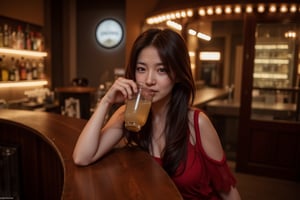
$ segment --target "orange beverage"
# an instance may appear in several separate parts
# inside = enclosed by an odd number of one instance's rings
[[[128,130],[136,132],[140,131],[141,127],[146,123],[149,113],[151,106],[152,97],[149,92],[150,91],[146,91],[142,88],[139,88],[139,91],[137,95],[133,98],[127,101],[126,105],[125,118],[125,126]]]

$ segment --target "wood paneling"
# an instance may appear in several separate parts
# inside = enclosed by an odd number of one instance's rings
[[[27,1],[19,0],[12,0],[8,1],[0,1],[0,15],[2,15],[8,17],[35,24],[42,26],[44,25],[44,0],[25,0]]]
[[[13,123],[9,123],[4,121],[0,121],[0,143],[4,145],[13,145],[18,147],[20,155],[20,178],[19,176],[20,184],[20,195],[21,199],[37,199],[50,200],[59,199],[62,193],[63,183],[63,168],[58,155],[52,147],[40,137],[32,132],[34,131],[22,126],[19,126]]]

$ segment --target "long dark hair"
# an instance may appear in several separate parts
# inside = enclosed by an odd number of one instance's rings
[[[133,45],[129,61],[125,75],[127,78],[135,80],[135,72],[137,64],[137,59],[140,53],[145,47],[154,46],[158,51],[160,58],[163,63],[170,78],[174,80],[175,84],[173,88],[171,98],[169,104],[169,109],[167,115],[167,123],[165,128],[166,138],[166,145],[163,151],[162,159],[163,167],[167,172],[171,176],[175,175],[176,170],[181,162],[186,160],[187,146],[189,138],[188,137],[188,111],[193,102],[195,94],[195,87],[192,75],[189,56],[185,41],[178,33],[169,29],[148,29],[137,38]],[[151,113],[146,124],[139,133],[133,133],[127,132],[125,135],[129,144],[135,143],[136,144],[143,149],[149,152],[150,150],[152,138],[152,134]]]

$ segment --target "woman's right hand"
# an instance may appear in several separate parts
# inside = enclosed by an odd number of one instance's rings
[[[96,161],[107,152],[116,144],[119,142],[123,135],[123,124],[124,122],[121,116],[123,115],[124,111],[124,107],[121,107],[117,110],[106,124],[105,127],[103,127],[107,113],[111,105],[115,103],[120,103],[131,97],[137,90],[137,84],[132,80],[119,77],[113,84],[106,93],[99,103],[95,111],[85,126],[81,133],[75,146],[73,154],[73,158],[74,162],[78,165],[87,165]]]
[[[138,91],[136,83],[132,80],[121,77],[119,77],[113,84],[106,93],[104,97],[103,96],[102,101],[105,101],[111,105],[115,103],[121,103],[128,99],[132,98],[133,94],[138,92],[136,91]]]

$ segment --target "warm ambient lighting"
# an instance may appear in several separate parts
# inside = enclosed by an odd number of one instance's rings
[[[252,13],[253,12],[253,8],[252,5],[247,5],[246,8],[246,13]]]
[[[203,33],[195,31],[196,30],[190,29],[189,28],[188,33],[193,36],[197,36],[198,38],[208,41],[212,40],[211,39],[211,37]]]
[[[256,64],[289,64],[289,60],[287,59],[255,59],[254,62]]]
[[[198,12],[199,15],[201,16],[205,16],[206,13],[204,8],[200,8]]]
[[[210,6],[207,10],[207,14],[209,15],[213,15],[214,14],[212,6],[211,8]]]
[[[240,14],[242,11],[242,9],[240,5],[236,5],[234,9],[234,11],[236,14]]]
[[[231,6],[226,6],[225,9],[225,13],[227,14],[231,14],[232,12]]]
[[[285,3],[275,4],[277,3],[265,4],[259,3],[257,4],[245,4],[229,5],[203,6],[199,8],[196,8],[196,12],[198,11],[198,16],[208,16],[226,14],[226,15],[233,14],[242,14],[243,12],[247,13],[251,13],[255,12],[260,13],[268,12],[273,13],[278,12],[285,13],[289,12],[293,13],[300,12],[300,8],[298,4],[292,3]],[[185,18],[189,18],[193,17],[195,11],[192,8],[184,10],[178,10],[173,12],[163,13],[159,15],[153,16],[146,19],[146,23],[151,25],[152,24],[158,24],[169,20],[173,20]]]
[[[261,49],[259,50],[264,49],[268,49],[266,50],[273,49],[287,49],[290,47],[286,44],[273,44],[269,45],[255,45],[255,49]]]
[[[197,35],[197,37],[204,40],[209,41],[211,40],[211,36],[205,34],[200,32],[198,32]]]
[[[271,4],[273,5],[270,5],[269,10],[269,12],[273,13],[276,12],[277,9],[275,4]]]
[[[221,58],[221,53],[219,52],[211,52],[213,51],[207,52],[203,51],[199,53],[199,57],[201,61],[219,61]]]
[[[182,26],[179,24],[173,21],[170,20],[166,22],[167,26],[168,26],[177,30],[182,30]]]
[[[285,33],[285,38],[293,38],[291,39],[296,38],[296,34],[297,35],[295,31],[289,31]]]
[[[294,3],[292,6],[291,4],[290,11],[292,13],[298,12],[297,11],[297,7]]]
[[[182,10],[171,12],[165,13],[161,15],[154,16],[146,19],[146,23],[149,24],[157,24],[170,20],[181,19],[185,18],[189,18],[193,16],[193,11],[192,9],[188,9],[186,10]]]
[[[0,88],[4,88],[17,87],[26,87],[39,86],[43,86],[48,84],[48,81],[46,80],[35,80],[37,81],[33,80],[35,81],[27,81],[5,82],[0,82]]]
[[[195,52],[193,51],[189,51],[189,56],[191,57],[195,57]]]
[[[259,13],[263,13],[265,11],[265,7],[264,4],[259,4],[257,10]]]
[[[283,4],[282,6],[281,4],[280,11],[280,12],[285,13],[288,11],[287,5]]]
[[[166,22],[167,26],[168,26],[181,31],[183,28],[181,23],[183,23],[189,18],[195,18],[197,14],[201,17],[208,17],[216,15],[222,17],[222,15],[239,15],[246,14],[257,13],[261,14],[266,13],[294,13],[300,12],[300,4],[292,3],[254,3],[253,4],[249,3],[214,5],[210,5],[198,7],[190,8],[183,10],[179,10],[163,13],[150,17],[146,19],[146,23],[150,25],[154,25]],[[194,35],[200,38],[208,41],[211,39],[210,36],[200,33],[189,31],[189,35]],[[285,34],[287,38],[295,38],[296,34],[290,32]]]
[[[190,35],[195,36],[197,33],[195,30],[191,29],[189,29],[188,32]]]
[[[221,6],[217,6],[215,10],[215,13],[218,15],[222,14],[222,10]]]
[[[273,73],[254,73],[253,76],[254,78],[258,78],[271,79],[287,79],[288,77],[288,75],[287,74]]]
[[[286,3],[282,4],[277,4],[273,3],[269,4],[264,4],[260,3],[258,4],[247,4],[227,5],[216,5],[215,7],[211,6],[206,6],[198,8],[198,15],[201,16],[208,16],[226,14],[226,15],[235,14],[242,14],[243,12],[248,13],[252,13],[256,11],[258,13],[262,13],[267,12],[274,13],[278,12],[285,13],[289,12],[294,13],[296,13],[299,6],[296,4],[290,4]],[[300,12],[300,7],[299,10]]]
[[[38,57],[46,57],[47,55],[47,53],[45,52],[32,51],[26,50],[8,49],[10,48],[0,48],[0,53],[12,54],[17,55],[27,56]]]

